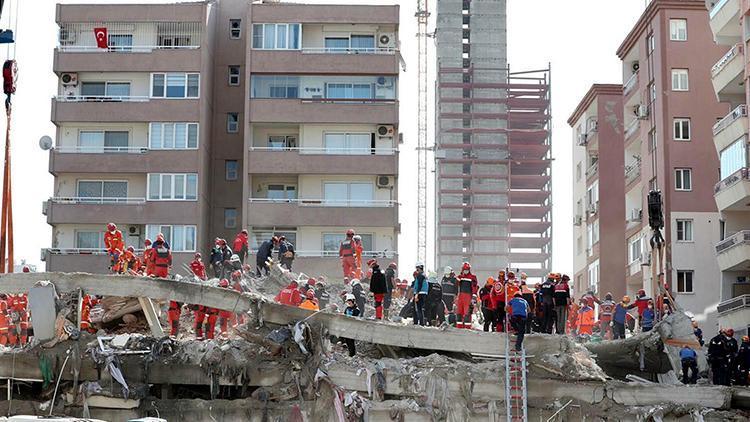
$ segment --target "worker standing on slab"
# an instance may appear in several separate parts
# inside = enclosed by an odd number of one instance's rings
[[[412,288],[414,303],[414,316],[413,321],[414,325],[418,325],[425,326],[424,309],[429,286],[424,272],[424,263],[419,262],[415,265],[414,280],[412,284]]]
[[[582,298],[580,301],[580,306],[577,312],[576,323],[575,323],[577,335],[585,340],[587,340],[593,333],[593,328],[595,324],[595,313],[593,308],[589,306],[588,302]]]
[[[249,252],[248,232],[245,228],[239,233],[237,234],[233,242],[232,250],[234,254],[238,255],[241,263],[244,264],[246,258]]]
[[[698,374],[697,357],[697,353],[686,344],[680,351],[679,355],[681,360],[682,372],[682,384],[696,384]],[[691,371],[690,375],[687,374]]]
[[[387,291],[384,296],[383,303],[383,315],[385,320],[389,319],[389,310],[391,306],[392,302],[393,292],[396,288],[397,269],[397,265],[395,262],[391,262],[385,272],[386,285]]]
[[[563,336],[566,332],[566,325],[568,318],[568,308],[571,303],[570,289],[568,284],[569,278],[567,275],[562,275],[558,282],[554,287],[554,300],[556,320],[556,333]]]
[[[707,357],[712,373],[712,381],[714,385],[723,385],[728,386],[731,384],[730,377],[730,361],[731,353],[728,338],[734,333],[732,328],[725,330],[720,330],[718,334],[710,340],[707,353]],[[731,330],[731,334],[724,332]]]
[[[360,311],[360,314],[364,319],[365,315],[366,299],[366,295],[363,287],[360,280],[355,278],[350,282],[351,288],[351,292],[355,297],[356,302],[357,306]]]
[[[153,267],[155,250],[152,247],[152,243],[150,239],[146,238],[144,241],[144,249],[142,259],[142,264],[144,268],[144,274],[147,276],[152,276],[154,271],[154,265]]]
[[[750,382],[748,378],[750,375],[750,337],[746,335],[742,337],[742,341],[737,354],[737,366],[736,385],[743,386],[747,386]]]
[[[340,243],[339,254],[342,265],[344,277],[354,278],[356,269],[355,260],[355,246],[353,238],[355,235],[353,228],[346,231],[346,239]]]
[[[104,244],[108,255],[110,259],[110,263],[109,270],[114,271],[115,267],[119,262],[120,255],[122,254],[124,247],[123,237],[121,232],[114,223],[107,223],[107,231],[104,235]]]
[[[445,320],[445,309],[442,297],[442,284],[437,279],[435,274],[428,276],[428,290],[424,307],[424,313],[426,325],[440,326]]]
[[[456,296],[458,291],[457,280],[454,271],[450,266],[446,266],[444,270],[444,274],[441,281],[442,292],[443,296],[442,297],[445,308],[448,315],[448,323],[456,327],[455,304]]]
[[[315,292],[313,289],[309,289],[305,294],[305,298],[299,306],[300,308],[309,310],[314,311],[318,311],[320,308],[317,300],[315,296]]]
[[[727,347],[728,351],[727,354],[728,368],[728,372],[727,376],[729,379],[730,384],[733,382],[736,374],[737,362],[737,355],[739,348],[738,342],[734,337],[734,331],[731,327],[725,330]]]
[[[274,250],[278,245],[279,241],[276,236],[272,236],[271,238],[263,242],[258,249],[256,256],[256,274],[259,278],[262,274],[268,275],[270,270],[268,262],[271,258]]]
[[[495,305],[492,299],[492,292],[495,281],[492,277],[488,277],[483,287],[478,291],[481,307],[481,311],[484,319],[483,328],[483,332],[495,331],[496,327],[495,314]]]
[[[548,334],[552,334],[552,330],[554,319],[554,274],[549,274],[547,278],[540,288],[540,292],[542,307],[542,332]]]
[[[373,259],[368,261],[368,267],[370,267],[372,271],[369,290],[373,295],[374,299],[375,315],[375,319],[383,319],[383,304],[384,298],[388,291],[386,277],[380,268],[377,260]]]
[[[605,293],[605,299],[601,301],[594,295],[595,302],[599,304],[599,316],[600,334],[602,338],[608,340],[612,339],[612,327],[611,329],[612,318],[616,304],[614,303],[612,293]]]
[[[220,330],[220,334],[227,334],[228,330],[229,323],[232,318],[232,312],[225,310],[219,310],[218,315],[218,319]],[[229,281],[226,279],[221,279],[218,286],[225,289],[231,289]]]
[[[521,351],[525,333],[526,322],[528,315],[528,304],[522,297],[520,292],[516,292],[513,297],[509,302],[506,310],[510,316],[510,324],[516,335],[515,351]]]
[[[532,329],[533,321],[533,315],[535,315],[536,307],[535,293],[527,286],[527,274],[522,272],[520,275],[520,290],[522,297],[526,301],[529,306],[529,312],[527,316],[526,325],[526,334],[530,334]]]
[[[292,271],[292,265],[296,255],[294,245],[288,241],[286,237],[282,235],[279,238],[278,255],[278,259],[282,267],[288,270]]]
[[[656,315],[655,313],[653,300],[648,300],[646,309],[643,312],[641,316],[641,326],[642,332],[647,332],[652,330],[654,326],[655,322]]]
[[[285,288],[280,291],[275,298],[275,301],[282,304],[292,306],[299,306],[302,300],[298,287],[298,283],[296,280],[292,280]]]
[[[95,333],[96,329],[92,326],[90,316],[90,312],[93,307],[100,303],[100,300],[96,296],[87,294],[82,296],[81,306],[80,325],[79,330],[91,333]]]
[[[321,278],[316,284],[317,288],[315,290],[315,294],[318,301],[318,305],[320,309],[326,309],[330,301],[330,294],[327,290],[327,286],[325,282]]]
[[[627,296],[623,296],[622,301],[615,306],[612,319],[612,326],[613,336],[615,340],[620,339],[625,339],[625,328],[629,309],[632,309],[635,305],[630,303],[630,297],[626,295]]]
[[[490,297],[494,311],[493,319],[495,323],[494,326],[494,330],[498,332],[505,332],[506,330],[505,324],[506,314],[506,291],[504,283],[504,272],[501,271],[498,278],[494,283],[490,293]]]
[[[205,266],[202,261],[202,257],[201,253],[195,253],[194,259],[190,264],[190,268],[193,273],[198,279],[202,280],[206,280]]]
[[[346,294],[345,299],[345,303],[346,307],[344,310],[344,315],[356,318],[360,316],[360,310],[357,308],[354,295],[350,294]],[[348,349],[349,355],[352,358],[356,353],[355,340],[348,338],[343,338],[344,341]]]
[[[457,277],[458,285],[458,291],[456,315],[457,321],[457,328],[472,329],[472,317],[471,306],[472,298],[478,293],[478,284],[476,276],[471,273],[471,264],[468,262],[463,262],[460,275]]]
[[[353,241],[354,248],[355,264],[354,277],[361,280],[363,279],[363,270],[362,266],[364,249],[363,246],[362,239],[360,235],[354,235],[352,239]]]
[[[636,295],[635,305],[636,305],[638,313],[638,327],[642,329],[643,325],[643,315],[644,311],[648,308],[648,304],[651,298],[647,296],[644,289],[639,289]]]

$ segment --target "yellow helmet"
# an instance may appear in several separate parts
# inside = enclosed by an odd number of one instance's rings
[[[631,299],[630,298],[628,295],[625,295],[624,297],[623,295],[622,302],[627,304],[628,303],[629,303]]]

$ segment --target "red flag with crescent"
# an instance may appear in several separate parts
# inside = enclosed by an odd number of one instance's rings
[[[108,42],[107,27],[97,27],[99,28],[94,28],[94,32],[98,48],[102,48],[104,49],[108,48]]]

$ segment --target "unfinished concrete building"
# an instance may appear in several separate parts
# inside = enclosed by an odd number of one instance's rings
[[[436,265],[441,268],[446,266],[459,267],[463,261],[469,261],[480,278],[496,275],[499,268],[507,267],[524,271],[532,278],[539,278],[549,271],[551,252],[551,193],[549,107],[549,71],[510,73],[506,58],[506,2],[493,0],[438,0],[436,34],[437,46],[436,117]]]

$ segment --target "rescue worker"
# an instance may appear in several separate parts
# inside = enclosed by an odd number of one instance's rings
[[[202,305],[198,305],[195,314],[195,333],[197,339],[203,339],[205,334],[205,339],[213,339],[215,335],[215,327],[219,313],[218,309],[213,308]]]
[[[556,319],[556,332],[559,336],[565,334],[565,329],[568,318],[568,308],[571,303],[570,289],[568,284],[569,278],[567,275],[563,275],[556,285],[554,287],[554,300]]]
[[[737,373],[735,381],[735,384],[741,386],[747,386],[750,380],[748,379],[750,372],[750,336],[743,336],[741,346],[740,344],[739,350],[736,356],[737,364]]]
[[[471,303],[478,291],[478,284],[476,276],[471,273],[471,264],[468,262],[463,262],[460,275],[457,277],[458,293],[456,304],[456,310],[457,328],[472,329],[472,324]]]
[[[483,330],[484,332],[495,331],[496,327],[495,314],[495,305],[492,299],[492,291],[494,283],[494,279],[492,277],[488,277],[484,286],[480,289],[478,293],[481,305],[481,311],[484,319]]]
[[[296,255],[294,245],[286,239],[283,235],[279,237],[278,258],[281,266],[291,271],[292,269],[292,265]]]
[[[355,298],[353,294],[346,294],[345,299],[345,303],[346,307],[344,310],[344,315],[356,318],[360,316],[360,312],[355,303]],[[350,357],[353,357],[356,353],[355,341],[352,339],[344,338],[343,340],[347,346]]]
[[[129,246],[120,256],[119,265],[118,269],[120,274],[126,274],[137,275],[141,265],[140,261],[136,255],[135,250],[133,246]]]
[[[600,334],[604,339],[608,340],[612,339],[612,326],[611,328],[612,318],[616,304],[614,303],[612,293],[605,293],[605,300],[599,301],[596,297],[595,299],[599,305],[599,312]]]
[[[92,326],[90,316],[90,312],[93,307],[100,303],[99,299],[95,296],[85,294],[82,299],[81,313],[80,317],[81,321],[80,327],[79,327],[81,331],[85,331],[91,333],[96,333],[97,330]]]
[[[219,324],[220,328],[220,334],[226,334],[228,330],[229,323],[233,316],[232,312],[225,310],[219,310],[218,315]],[[219,283],[219,288],[231,289],[229,281],[226,279],[221,279]]]
[[[201,280],[206,280],[205,266],[202,261],[202,257],[201,253],[195,253],[193,262],[192,260],[189,266],[191,270],[196,277]]]
[[[365,312],[366,296],[364,292],[364,289],[359,279],[354,278],[350,283],[351,287],[351,292],[355,297],[356,303],[362,317],[365,317]]]
[[[729,370],[730,353],[730,348],[724,330],[720,330],[718,334],[709,341],[707,355],[707,359],[711,369],[712,375],[712,381],[714,385],[723,385],[728,386],[731,384]]]
[[[271,259],[273,251],[278,245],[279,240],[276,236],[272,236],[270,239],[263,242],[258,249],[256,256],[256,274],[259,278],[263,273],[268,276],[270,267],[269,268],[268,263],[269,259]]]
[[[318,301],[319,309],[323,309],[327,308],[330,301],[330,295],[327,290],[326,291],[327,286],[325,282],[321,280],[319,280],[316,285],[315,294]]]
[[[167,278],[169,275],[169,271],[172,264],[172,254],[167,243],[165,241],[163,236],[160,232],[152,246],[155,251],[154,256],[154,276],[160,278]]]
[[[346,233],[346,239],[340,243],[339,251],[339,255],[342,265],[344,277],[353,278],[355,275],[356,269],[355,256],[355,246],[353,238],[355,235],[354,229],[348,229]]]
[[[595,313],[593,308],[589,306],[588,301],[584,300],[580,300],[580,307],[577,313],[576,328],[578,336],[589,336],[593,335],[593,328],[595,324]]]
[[[636,295],[636,299],[634,304],[636,305],[638,313],[638,327],[642,328],[643,324],[643,315],[644,311],[648,308],[648,305],[651,300],[646,294],[645,289],[639,289]]]
[[[282,304],[292,306],[299,306],[302,300],[300,293],[298,289],[298,283],[296,280],[292,280],[289,285],[280,291],[275,298],[275,301]]]
[[[425,326],[424,309],[429,286],[424,273],[424,264],[420,263],[415,264],[414,280],[412,284],[412,288],[414,304],[414,316],[413,321],[414,325],[418,325]]]
[[[455,301],[458,290],[456,277],[454,271],[450,266],[446,266],[444,270],[444,274],[441,281],[442,294],[443,294],[442,298],[446,311],[448,314],[448,324],[455,326],[456,324],[455,309]]]
[[[383,300],[388,291],[387,285],[386,276],[381,270],[377,261],[373,259],[370,259],[367,264],[372,270],[369,289],[374,296],[375,316],[376,319],[383,319]]]
[[[527,278],[526,273],[521,273],[520,280],[520,290],[522,297],[526,301],[529,306],[529,312],[527,317],[525,333],[530,334],[532,329],[533,321],[532,317],[535,313],[536,305],[535,295],[533,291],[528,287],[526,282]]]
[[[320,308],[317,300],[315,296],[315,292],[313,289],[309,289],[305,294],[305,298],[303,302],[298,306],[301,308],[313,311],[318,311]]]
[[[615,340],[620,339],[625,339],[625,327],[627,320],[628,310],[633,308],[635,305],[630,303],[630,297],[626,295],[622,299],[622,301],[615,306],[615,308],[612,319],[612,327],[613,335]]]
[[[216,237],[214,243],[214,245],[211,250],[209,261],[210,266],[212,267],[215,278],[220,278],[222,274],[222,266],[224,259],[224,255],[221,247],[222,239]]]
[[[362,268],[363,254],[364,250],[361,235],[354,235],[352,239],[353,239],[354,250],[355,262],[355,278],[362,280],[363,276]]]
[[[226,264],[223,273],[232,275],[231,274],[237,271],[242,272],[242,263],[239,256],[236,254],[232,254],[227,265]]]
[[[681,360],[682,372],[682,384],[696,384],[698,375],[697,356],[696,352],[687,345],[684,345],[679,354]],[[687,374],[691,371],[690,375]]]
[[[642,332],[647,332],[654,328],[653,327],[655,323],[655,317],[654,304],[651,299],[647,304],[647,308],[643,312],[641,316],[641,324]]]
[[[150,239],[146,238],[144,241],[144,249],[142,259],[142,264],[144,268],[144,271],[147,276],[152,276],[154,271],[154,265],[155,251],[152,247],[152,243]]]
[[[239,257],[241,263],[243,264],[249,252],[248,232],[245,228],[239,233],[237,234],[233,242],[232,248],[232,252]]]
[[[727,354],[728,358],[728,377],[731,384],[732,380],[733,382],[736,375],[737,361],[737,355],[739,348],[738,342],[734,337],[734,332],[733,328],[729,328],[724,331],[726,337],[726,341],[728,350]]]
[[[445,320],[445,311],[442,299],[442,284],[434,277],[430,277],[428,280],[428,290],[426,300],[424,307],[424,314],[426,325],[431,325],[440,326]]]
[[[499,274],[498,280],[493,283],[493,287],[490,293],[491,297],[492,305],[494,308],[494,312],[493,319],[495,323],[495,331],[500,332],[507,332],[506,309],[506,300],[507,294],[504,281],[504,273],[502,270]]]
[[[571,302],[567,309],[568,318],[566,322],[566,333],[576,338],[577,334],[578,311],[580,310],[580,306],[571,298]],[[586,303],[585,299],[581,298],[579,303]]]
[[[120,256],[124,249],[124,245],[122,232],[120,231],[114,223],[107,223],[107,231],[104,235],[104,244],[108,255],[110,259],[110,271],[114,268],[119,261]]]
[[[540,292],[542,303],[542,314],[543,312],[542,325],[543,333],[552,334],[552,330],[554,319],[554,279],[554,275],[550,274],[540,288]]]
[[[7,300],[8,300],[8,296],[4,293],[0,293],[0,346],[4,346],[9,345],[10,341],[10,337],[9,333],[11,322]]]
[[[513,297],[509,302],[506,310],[510,315],[510,322],[511,326],[515,332],[516,336],[515,351],[521,351],[525,333],[526,320],[528,316],[528,304],[522,297],[520,292],[516,292]]]
[[[697,322],[698,321],[692,321],[692,325],[694,329],[694,334],[696,338],[701,346],[704,346],[705,343],[703,337],[702,328],[701,330]]]
[[[391,262],[385,272],[385,276],[387,292],[385,293],[383,301],[383,313],[384,319],[389,319],[389,311],[392,302],[393,292],[396,287],[397,265],[395,262]]]

